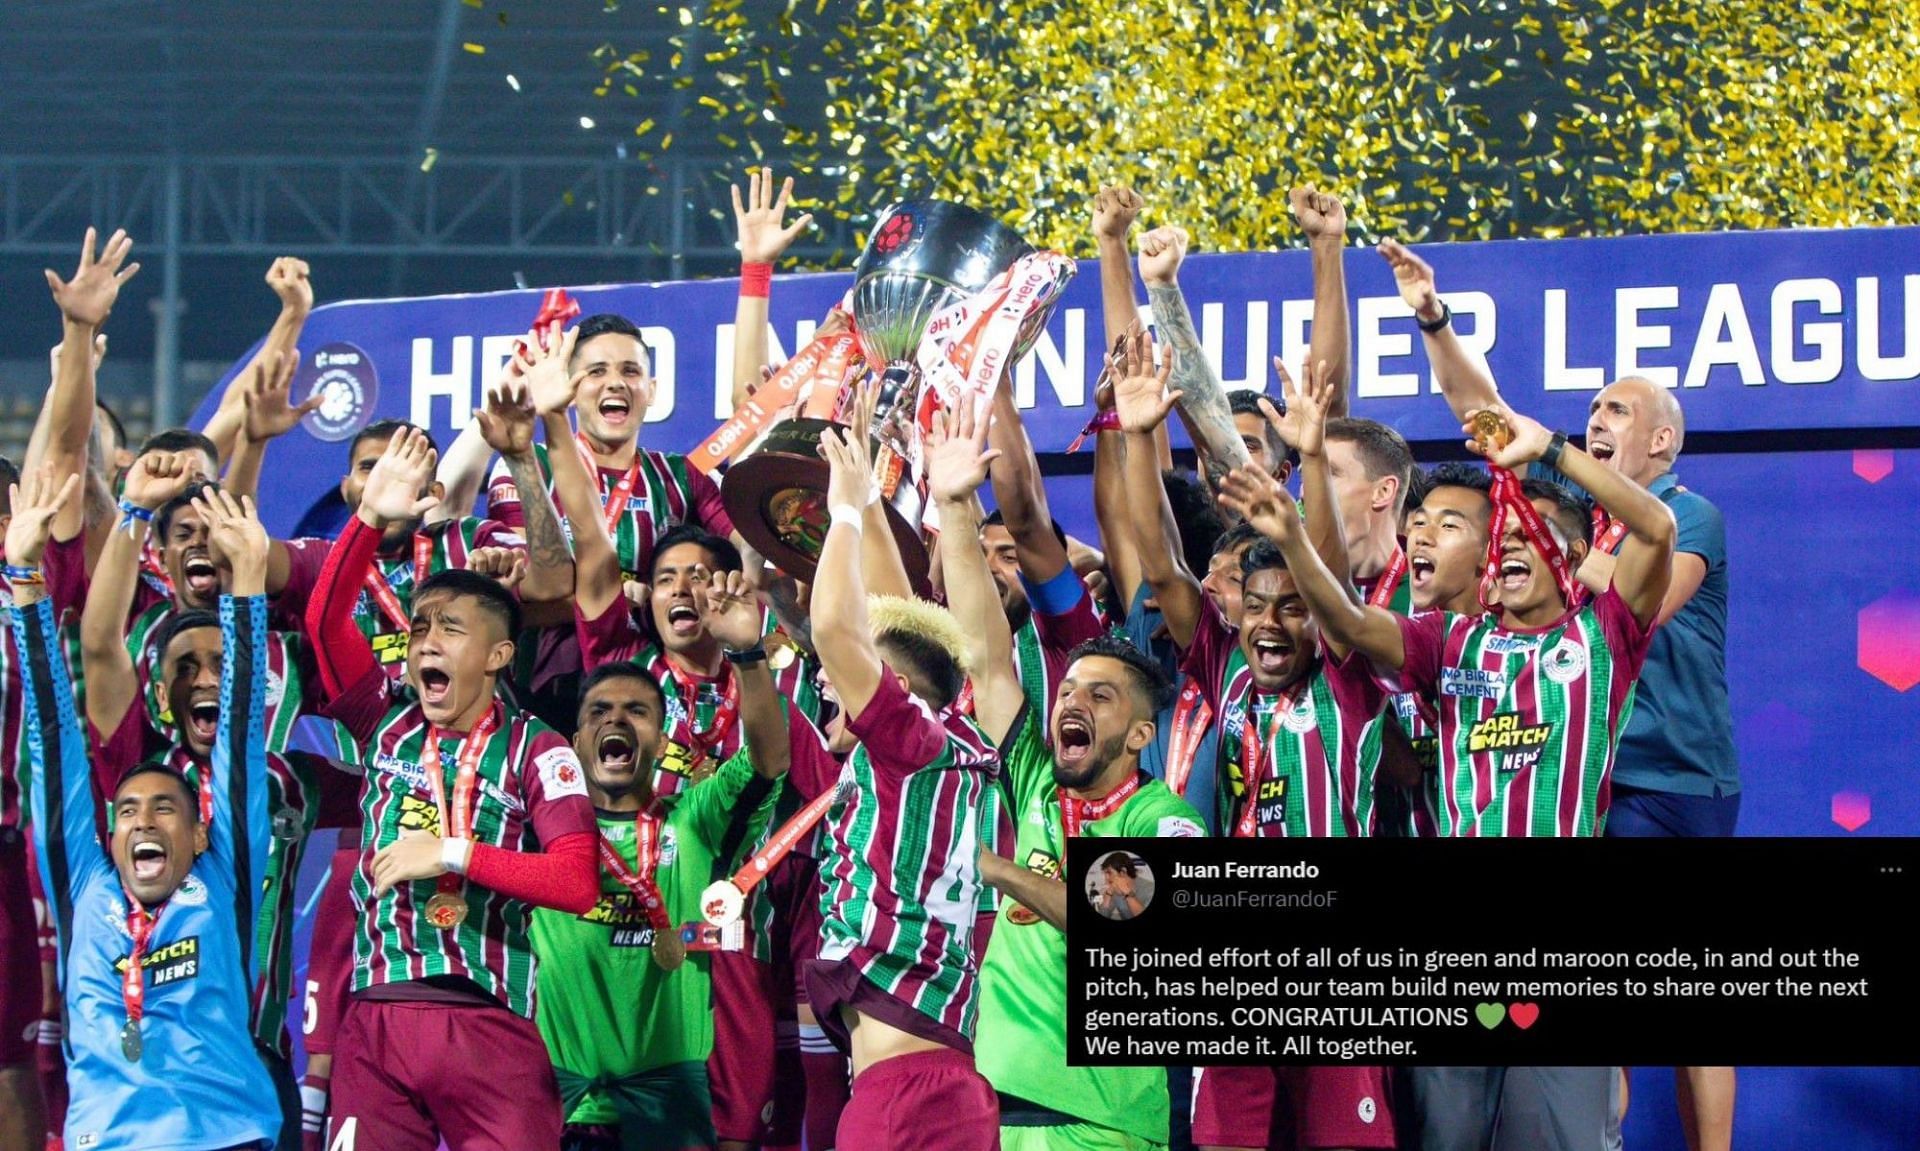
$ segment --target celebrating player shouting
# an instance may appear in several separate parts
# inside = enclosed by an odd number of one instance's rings
[[[472,572],[448,571],[429,578],[414,593],[406,685],[397,687],[382,671],[351,613],[387,524],[420,516],[433,501],[418,496],[432,475],[434,454],[417,430],[394,436],[367,479],[358,511],[335,544],[307,616],[328,712],[365,744],[364,831],[353,899],[361,921],[355,942],[354,996],[336,1046],[331,1148],[431,1147],[440,1139],[452,1148],[555,1146],[562,1135],[558,1096],[546,1049],[532,1021],[536,965],[528,940],[529,903],[578,914],[592,907],[598,891],[593,813],[577,756],[559,735],[497,699],[497,682],[512,660],[519,605],[499,583]],[[477,1075],[473,1052],[486,1051],[486,1076]]]
[[[111,843],[101,851],[91,773],[52,606],[31,574],[44,553],[53,516],[80,486],[75,476],[56,495],[44,473],[16,500],[6,542],[16,603],[11,613],[16,649],[26,670],[25,704],[33,753],[32,822],[58,934],[60,974],[66,1009],[71,1098],[64,1131],[68,1145],[100,1150],[161,1147],[186,1151],[272,1144],[281,1129],[281,1111],[267,1075],[248,1038],[249,992],[255,983],[254,902],[265,878],[270,831],[263,734],[266,683],[258,657],[266,641],[265,584],[269,542],[248,504],[243,515],[217,518],[210,529],[233,568],[232,590],[218,599],[225,659],[206,786],[208,819],[197,787],[164,763],[144,766],[124,778],[113,794]]]
[[[813,639],[853,734],[859,741],[841,776],[852,792],[829,810],[821,950],[809,971],[809,998],[821,1023],[852,1056],[854,1087],[837,1131],[840,1148],[974,1151],[997,1146],[997,1109],[992,1089],[974,1068],[972,1037],[976,1013],[973,935],[981,881],[978,869],[983,795],[995,785],[996,761],[949,732],[936,715],[958,696],[965,678],[964,643],[952,618],[932,606],[877,599],[871,616],[860,565],[861,510],[876,490],[865,444],[845,442],[833,429],[822,434],[821,449],[831,467],[828,498],[831,519],[815,584],[835,591],[814,599]]]

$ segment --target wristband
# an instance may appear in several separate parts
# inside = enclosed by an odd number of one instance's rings
[[[154,517],[154,510],[141,507],[122,497],[117,508],[123,514],[119,526],[132,535],[135,521],[151,524]]]
[[[9,563],[0,568],[0,572],[11,584],[26,585],[39,585],[45,582],[42,570],[39,566],[14,565]]]
[[[1081,430],[1077,437],[1069,446],[1067,450],[1069,454],[1076,452],[1081,448],[1088,437],[1106,431],[1123,431],[1117,410],[1110,409],[1097,413]]]
[[[465,875],[471,857],[472,841],[466,838],[444,837],[441,841],[441,863],[449,873]]]
[[[773,273],[773,265],[769,263],[758,263],[745,262],[741,265],[740,286],[740,296],[746,298],[759,298],[764,299],[770,297],[770,286]]]
[[[738,665],[749,664],[768,661],[768,653],[763,645],[757,645],[752,648],[738,651],[727,650],[723,652],[724,657],[728,662]]]
[[[1417,324],[1422,332],[1430,334],[1436,333],[1451,325],[1452,315],[1450,307],[1442,300],[1442,312],[1439,318],[1431,322],[1420,320],[1416,317]]]
[[[1555,431],[1552,436],[1548,447],[1544,450],[1539,458],[1541,463],[1551,468],[1558,469],[1562,453],[1568,442],[1568,437],[1562,432]]]
[[[839,504],[829,507],[830,524],[844,524],[850,527],[857,533],[863,530],[863,515],[861,509],[849,504]]]

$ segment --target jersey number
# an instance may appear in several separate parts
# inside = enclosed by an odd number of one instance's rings
[[[318,1007],[317,998],[320,984],[314,980],[307,980],[304,999],[303,1023],[302,1030],[304,1035],[311,1035],[316,1028]]]
[[[327,1151],[355,1151],[357,1132],[357,1117],[346,1117],[337,1133],[332,1133],[332,1138],[327,1147]]]

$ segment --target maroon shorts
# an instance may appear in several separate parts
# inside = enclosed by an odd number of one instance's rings
[[[896,1056],[874,1063],[853,1080],[850,1099],[841,1115],[836,1134],[836,1146],[851,1151],[999,1151],[999,1110],[995,1090],[977,1071],[972,1056],[948,1048]]]
[[[786,857],[767,880],[769,898],[776,900],[776,936],[784,942],[785,974],[791,976],[794,997],[798,1003],[808,1003],[805,976],[808,963],[817,958],[823,922],[820,906],[821,889],[817,861],[796,852]]]
[[[443,1140],[449,1151],[514,1151],[559,1147],[563,1126],[555,1077],[547,1050],[534,1023],[500,1006],[353,999],[338,1035],[331,1081],[331,1115],[324,1145],[332,1151],[434,1151]]]
[[[772,1118],[775,1071],[775,1033],[772,967],[743,952],[713,952],[711,965],[714,1043],[707,1067],[718,1139],[762,1143]]]
[[[1290,1068],[1246,1066],[1196,1068],[1192,1125],[1194,1145],[1208,1147],[1259,1148],[1274,1151],[1311,1151],[1323,1148],[1392,1148],[1396,1146],[1388,1069],[1376,1066],[1349,1066]]]
[[[354,847],[335,850],[313,924],[306,981],[315,1008],[305,1021],[304,1042],[308,1054],[331,1055],[335,1050],[336,1037],[346,1013],[354,966],[353,939],[358,920],[352,901],[351,884],[360,853],[356,835]]]
[[[42,1015],[41,949],[34,899],[28,877],[26,838],[19,828],[0,828],[0,1068],[33,1063]]]

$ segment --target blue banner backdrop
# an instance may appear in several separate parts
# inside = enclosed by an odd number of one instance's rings
[[[1691,434],[1740,433],[1741,454],[1687,454],[1677,472],[1725,512],[1732,587],[1727,660],[1743,777],[1743,835],[1844,835],[1835,812],[1871,813],[1853,834],[1916,835],[1920,823],[1920,583],[1898,556],[1920,555],[1920,451],[1907,450],[1920,423],[1920,228],[1438,245],[1425,249],[1468,345],[1483,353],[1514,406],[1568,432],[1583,428],[1591,394],[1610,379],[1636,372],[1679,387]],[[346,463],[346,438],[372,418],[399,417],[427,425],[443,444],[459,429],[538,308],[537,290],[482,295],[330,304],[315,311],[304,334],[300,395],[324,372],[358,383],[360,401],[314,422],[273,445],[270,475],[308,477],[299,484],[268,484],[263,504],[275,533],[327,529],[341,514],[333,488]],[[586,312],[619,311],[646,329],[660,383],[646,442],[688,451],[724,419],[736,284],[718,282],[572,288]],[[1742,1074],[1738,1121],[1743,1147],[1906,1147],[1920,1120],[1920,1071],[1755,1069]],[[1300,363],[1312,305],[1304,252],[1191,257],[1181,279],[1209,352],[1229,386],[1269,387],[1271,354]],[[1086,421],[1103,343],[1095,272],[1087,263],[1015,380],[1049,483],[1055,514],[1072,532],[1094,540],[1086,460],[1058,456]],[[1360,249],[1347,256],[1354,334],[1354,413],[1391,424],[1416,443],[1459,442],[1457,426],[1432,388],[1417,332],[1379,257]],[[776,359],[792,354],[850,282],[845,274],[780,277],[771,304]],[[1640,1069],[1628,1134],[1634,1147],[1681,1148],[1666,1071]],[[1689,877],[1709,905],[1715,876]],[[1816,880],[1783,896],[1812,894]]]

